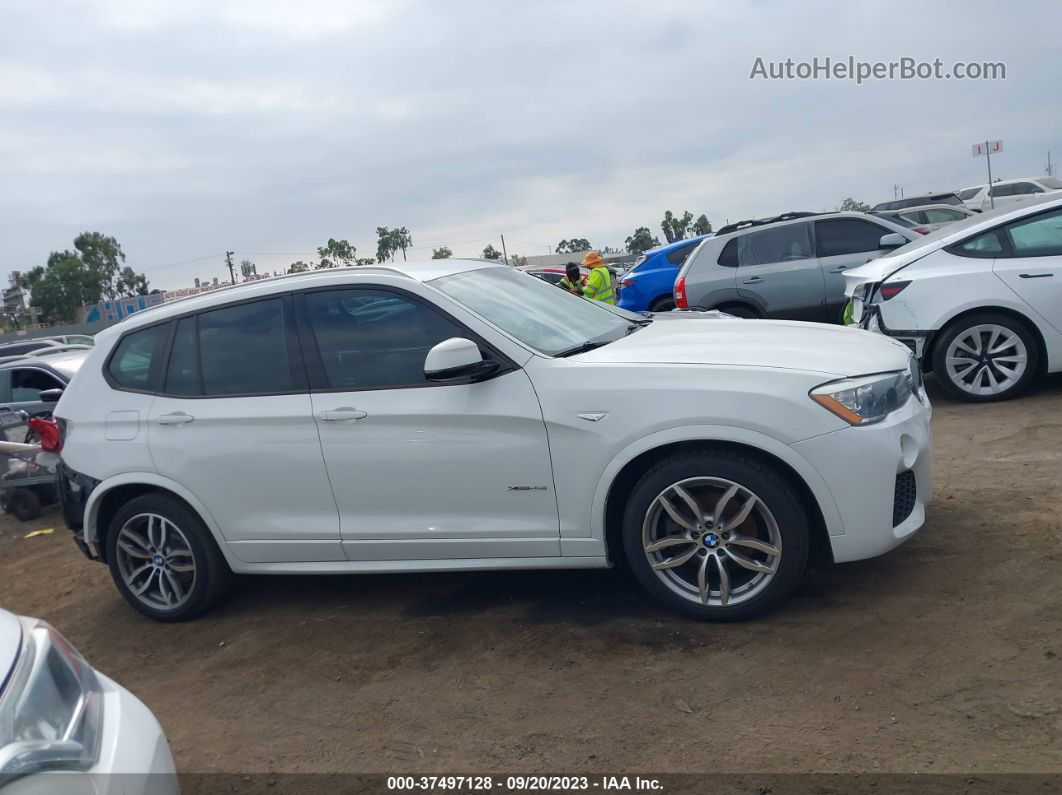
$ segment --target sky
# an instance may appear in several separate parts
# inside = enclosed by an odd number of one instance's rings
[[[993,160],[993,177],[1043,175],[1048,152],[1062,161],[1062,105],[1059,101],[1058,31],[1062,29],[1062,4],[1056,0],[928,2],[647,2],[451,0],[209,0],[5,0],[0,50],[0,271],[29,270],[88,229],[117,237],[131,264],[162,290],[190,286],[194,278],[225,277],[224,251],[255,261],[261,273],[312,258],[328,237],[350,240],[362,257],[375,254],[377,226],[406,226],[414,238],[410,258],[428,258],[433,247],[447,245],[459,256],[476,256],[504,233],[509,254],[544,254],[561,239],[587,237],[594,245],[620,247],[637,226],[649,226],[658,237],[664,209],[705,213],[714,224],[788,211],[833,209],[847,196],[873,203],[892,198],[897,184],[907,193],[952,190],[985,182],[985,161],[970,154],[974,142],[1001,138],[1005,150]],[[815,57],[867,61],[922,60],[1003,62],[1006,80],[750,80],[755,61],[809,60]]]

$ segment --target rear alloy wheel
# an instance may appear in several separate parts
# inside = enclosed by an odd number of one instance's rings
[[[141,613],[160,621],[178,621],[193,618],[212,606],[223,594],[232,575],[212,536],[200,518],[182,502],[162,494],[147,494],[129,501],[113,518],[107,537],[107,557],[114,582],[127,601]]]
[[[676,305],[673,297],[669,296],[657,298],[649,307],[649,311],[654,313],[669,312],[675,309]]]
[[[749,618],[770,608],[791,591],[805,568],[809,533],[804,509],[785,481],[763,462],[735,454],[676,455],[649,471],[634,489],[626,511],[624,529],[625,548],[635,574],[645,587],[668,606],[699,619],[726,621]]]
[[[1008,399],[1016,396],[1025,390],[1035,376],[1038,362],[1038,351],[1032,335],[1022,323],[1006,316],[986,313],[967,317],[944,330],[934,349],[934,371],[943,388],[954,397],[968,402],[984,402]]]

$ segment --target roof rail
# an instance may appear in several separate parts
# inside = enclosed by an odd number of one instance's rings
[[[777,216],[760,219],[752,219],[741,221],[726,225],[716,231],[716,236],[728,234],[739,230],[807,217],[821,215],[822,213],[802,211],[788,211]]]

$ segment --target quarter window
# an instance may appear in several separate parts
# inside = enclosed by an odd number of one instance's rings
[[[738,258],[738,239],[731,240],[725,245],[718,258],[718,264],[727,267],[737,267],[739,263]]]
[[[125,335],[119,343],[108,364],[108,371],[113,382],[121,387],[136,390],[152,390],[157,382],[157,374],[170,324],[165,323]]]
[[[816,222],[816,235],[818,256],[823,257],[877,251],[880,247],[880,238],[891,231],[872,223],[858,219],[842,218]]]
[[[433,309],[407,296],[389,291],[372,289],[346,289],[305,293],[304,297],[306,314],[320,355],[329,387],[351,391],[426,384],[424,364],[428,351],[438,343],[450,338],[468,336],[462,328]]]
[[[694,243],[674,250],[667,254],[667,259],[670,263],[681,266],[696,246]]]
[[[1008,225],[1006,230],[1010,240],[1013,256],[1020,257],[1062,256],[1062,211],[1055,211],[1037,217]]]
[[[977,236],[958,245],[955,250],[960,254],[976,257],[993,257],[1002,252],[1003,248],[998,232],[994,230]]]

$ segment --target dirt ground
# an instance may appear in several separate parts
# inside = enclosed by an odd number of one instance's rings
[[[29,524],[0,518],[0,604],[14,612],[42,617],[61,629],[96,667],[125,685],[151,707],[166,732],[181,772],[650,772],[867,772],[1060,773],[1062,763],[1062,380],[1054,379],[1028,397],[1003,404],[961,405],[934,392],[935,496],[925,528],[904,546],[885,557],[810,575],[785,607],[758,621],[739,625],[699,624],[660,610],[626,574],[610,571],[243,578],[224,606],[192,624],[162,625],[138,616],[119,597],[105,567],[82,558],[55,509]],[[54,533],[25,538],[27,531],[52,527]]]

